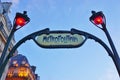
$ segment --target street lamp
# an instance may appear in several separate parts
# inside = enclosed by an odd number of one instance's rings
[[[11,29],[10,35],[9,35],[6,43],[1,56],[0,59],[0,77],[2,76],[1,69],[2,71],[2,66],[8,54],[7,55],[7,51],[11,42],[11,38],[12,39],[15,32],[16,31],[25,25],[30,21],[29,17],[27,15],[27,11],[22,12],[24,13],[16,13],[16,15],[14,19],[13,26],[12,31]]]
[[[90,21],[96,26],[101,29],[104,29],[106,26],[106,19],[103,13],[102,12],[102,11],[96,13],[95,11],[92,11],[92,16],[90,17]]]
[[[98,12],[92,11],[92,15],[89,19],[94,25],[103,30],[106,35],[112,50],[113,55],[112,53],[111,56],[112,54],[111,58],[112,58],[115,65],[117,69],[119,75],[120,77],[120,59],[116,49],[110,35],[106,27],[106,19],[103,13],[101,12],[103,11]]]
[[[106,28],[106,20],[104,15],[101,11],[99,12],[92,11],[92,16],[90,17],[90,21],[96,26],[104,31],[107,37],[111,47],[111,49],[100,39],[97,37],[89,33],[83,31],[77,30],[73,28],[72,27],[71,31],[49,31],[49,28],[46,28],[46,29],[35,32],[23,38],[19,41],[16,43],[7,56],[8,57],[4,60],[4,64],[3,62],[1,69],[0,67],[1,71],[1,73],[3,72],[4,68],[8,62],[9,60],[13,55],[13,54],[21,44],[23,44],[25,41],[33,39],[32,40],[39,46],[45,48],[62,48],[61,46],[65,47],[64,48],[78,47],[82,46],[87,39],[92,39],[94,40],[103,46],[109,55],[112,59],[117,69],[119,75],[120,77],[120,59],[114,45],[112,40]],[[64,41],[63,38],[67,33],[68,36],[72,36],[71,38],[77,39],[78,44],[75,43],[73,47],[73,44],[69,45],[70,44],[66,44],[64,43],[64,46],[63,45],[62,41],[63,43]],[[16,30],[20,28],[24,25],[22,24],[26,24],[27,23],[23,20],[19,18],[20,19],[16,19],[14,20],[15,24],[14,25]],[[51,43],[52,39],[49,41],[46,42],[49,42],[41,45],[48,36],[52,36],[55,40],[54,40],[55,42],[53,42]],[[82,42],[81,44],[81,40],[78,40],[78,39],[80,35],[85,37],[85,38]],[[60,45],[56,44],[56,41],[57,40],[58,40],[58,43],[60,41],[59,38],[60,37],[62,37],[61,39],[61,43],[58,44]],[[41,41],[39,43],[37,39],[37,38],[40,37]],[[20,27],[18,27],[18,22],[19,24]],[[44,44],[51,44],[49,45],[45,46],[47,45]],[[77,35],[78,36],[73,36],[73,35]],[[68,40],[70,39],[66,39],[64,40]],[[75,42],[75,40],[72,41]],[[55,36],[57,35],[58,37]],[[44,38],[43,36],[44,34]]]
[[[16,13],[16,15],[13,23],[14,25],[13,29],[14,28],[16,30],[20,29],[22,27],[27,24],[30,20],[28,16],[27,17],[27,12],[25,10],[22,15],[21,13]]]

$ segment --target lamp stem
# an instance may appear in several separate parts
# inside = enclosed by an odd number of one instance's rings
[[[7,51],[11,42],[11,40],[13,37],[15,30],[14,28],[13,28],[10,33],[10,35],[9,35],[6,43],[1,56],[0,59],[0,75],[1,73],[1,69],[2,65],[4,62],[4,61],[6,58],[8,54],[7,55]]]
[[[110,45],[113,52],[114,57],[113,55],[114,61],[114,62],[116,65],[119,75],[120,77],[120,59],[116,49],[110,35],[107,29],[105,28],[107,27],[104,27],[104,31],[106,35]]]

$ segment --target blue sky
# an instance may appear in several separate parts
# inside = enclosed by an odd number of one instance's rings
[[[13,2],[13,4],[11,8],[11,12],[9,15],[12,22],[16,12],[23,12],[24,10],[28,11],[28,15],[31,19],[30,23],[16,32],[15,35],[16,42],[23,38],[25,36],[33,32],[44,29],[45,28],[50,28],[50,30],[70,30],[71,28],[75,28],[81,30],[91,33],[103,40],[109,46],[108,42],[103,31],[102,31],[96,27],[89,21],[89,17],[91,16],[91,10],[99,11],[103,11],[106,17],[107,21],[107,28],[115,44],[117,50],[120,56],[120,36],[119,38],[120,32],[120,28],[119,26],[120,20],[119,16],[120,12],[119,6],[120,1],[118,0],[114,1],[112,0],[106,1],[108,0],[28,0],[3,0],[5,1],[9,1]],[[117,73],[116,69],[112,60],[108,55],[107,53],[101,45],[92,40],[87,40],[84,45],[78,48],[70,49],[46,49],[38,47],[32,40],[30,40],[25,43],[18,48],[20,54],[26,55],[31,65],[35,65],[37,66],[36,73],[40,75],[41,79],[42,80],[119,80],[119,77]]]

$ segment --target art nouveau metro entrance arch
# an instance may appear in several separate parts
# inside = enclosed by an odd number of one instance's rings
[[[86,32],[75,29],[72,28],[71,31],[64,31],[60,30],[54,31],[50,31],[49,28],[46,28],[46,29],[35,32],[23,38],[18,42],[16,44],[12,49],[6,59],[4,63],[4,65],[2,65],[3,70],[2,68],[3,71],[4,69],[4,68],[8,61],[13,55],[13,54],[21,44],[22,44],[28,40],[32,40],[31,39],[39,46],[43,48],[52,48],[52,49],[56,48],[54,49],[59,48],[75,48],[79,47],[83,45],[87,39],[91,39],[94,40],[100,44],[104,47],[108,54],[112,59],[117,69],[118,73],[120,73],[119,67],[118,64],[120,64],[116,62],[116,58],[115,58],[113,53],[110,49],[102,40],[95,36]]]
[[[116,50],[112,40],[106,27],[106,20],[104,14],[103,15],[102,11],[98,12],[92,11],[92,15],[89,19],[93,24],[105,32],[105,34],[109,42],[111,48],[110,48],[99,38],[89,33],[75,29],[72,28],[70,31],[64,31],[60,30],[54,31],[50,31],[49,28],[46,28],[46,29],[35,32],[27,36],[22,39],[17,43],[16,44],[12,49],[6,58],[3,57],[3,59],[1,58],[2,61],[4,59],[3,65],[2,63],[0,67],[1,70],[0,72],[0,76],[1,76],[7,63],[10,58],[11,57],[12,57],[14,52],[16,51],[18,47],[26,41],[31,39],[39,46],[45,48],[53,48],[51,49],[56,48],[75,48],[79,47],[83,45],[87,39],[91,39],[96,41],[97,42],[102,46],[103,46],[105,50],[106,50],[108,54],[112,59],[116,67],[117,71],[120,77],[120,59],[118,54]],[[27,18],[25,18],[28,24],[29,21],[29,19],[26,15],[26,12],[23,12],[25,13],[21,15],[23,15]],[[8,47],[9,46],[7,46],[4,51],[6,51]],[[22,27],[24,25],[20,23]],[[18,29],[20,28],[15,28]],[[9,39],[8,42],[10,41]]]

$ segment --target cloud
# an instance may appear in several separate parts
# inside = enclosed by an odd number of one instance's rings
[[[102,73],[102,77],[97,80],[119,80],[119,77],[117,71],[114,70],[116,69],[108,69],[103,75]]]
[[[15,5],[19,3],[19,0],[12,0],[11,2]]]

